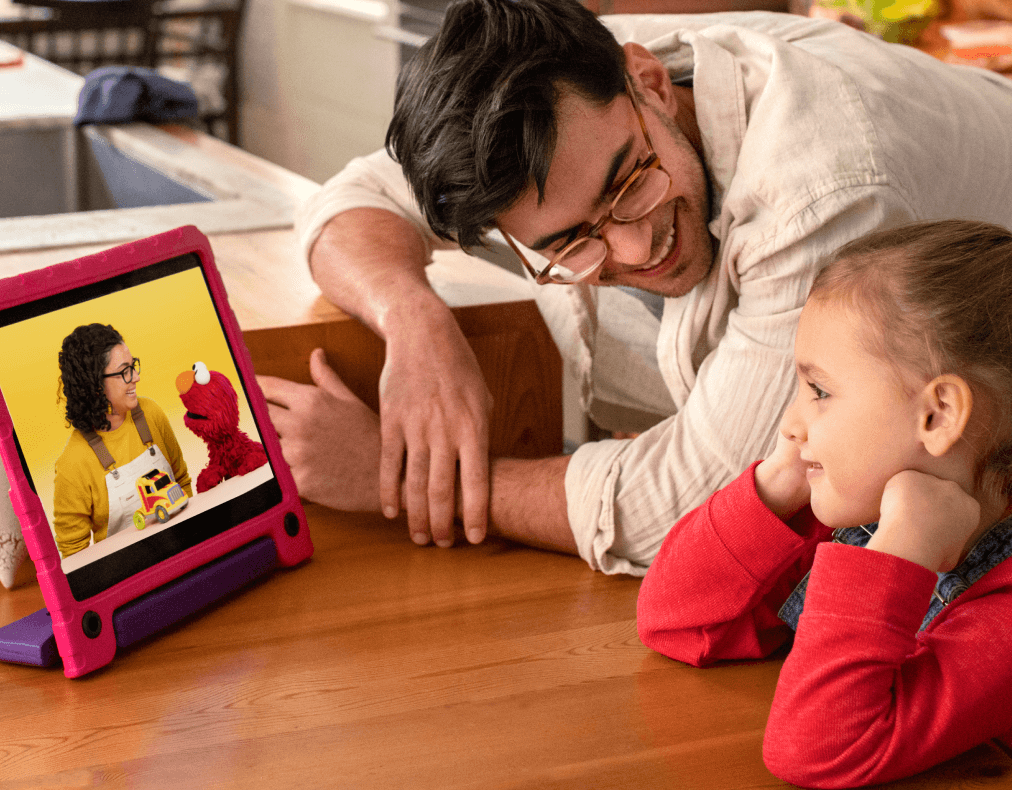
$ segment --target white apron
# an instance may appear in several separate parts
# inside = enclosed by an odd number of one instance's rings
[[[108,472],[105,477],[109,506],[108,537],[129,527],[133,529],[133,515],[142,505],[136,486],[137,479],[156,468],[166,473],[175,481],[171,468],[157,445],[152,444],[135,459]]]
[[[175,482],[173,471],[159,448],[155,443],[141,408],[137,406],[131,412],[135,426],[142,441],[146,446],[144,451],[128,463],[114,467],[114,461],[98,434],[93,431],[83,433],[106,472],[105,478],[109,507],[107,537],[132,526],[134,513],[141,507],[141,500],[136,487],[137,479],[155,469],[165,472]]]

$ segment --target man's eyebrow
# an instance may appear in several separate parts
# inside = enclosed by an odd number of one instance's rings
[[[613,156],[608,170],[603,181],[602,189],[596,199],[596,204],[604,203],[613,187],[618,174],[622,166],[629,154],[634,144],[634,139],[632,135],[626,142]],[[543,250],[559,239],[568,237],[577,231],[583,223],[565,229],[539,238],[529,245],[529,249],[537,251]]]

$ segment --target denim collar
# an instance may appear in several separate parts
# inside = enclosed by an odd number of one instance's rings
[[[925,629],[941,610],[992,569],[1012,555],[1012,517],[998,523],[980,538],[960,565],[951,571],[938,573],[939,579],[932,596],[930,605],[919,630]],[[810,571],[796,587],[777,614],[781,619],[796,632],[799,617],[803,609]],[[836,529],[833,533],[833,542],[864,547],[877,529],[877,522],[857,527]]]

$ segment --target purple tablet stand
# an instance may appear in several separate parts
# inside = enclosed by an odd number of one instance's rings
[[[25,664],[46,667],[53,665],[59,658],[51,620],[48,610],[42,609],[0,629],[0,661]]]
[[[117,647],[122,648],[139,641],[177,622],[236,591],[267,574],[277,566],[277,553],[274,541],[268,537],[263,537],[220,558],[123,606],[113,614],[113,623]],[[0,660],[44,667],[51,666],[59,660],[49,611],[42,609],[0,629]]]

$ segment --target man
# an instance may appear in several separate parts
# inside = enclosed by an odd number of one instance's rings
[[[329,298],[373,327],[388,342],[379,419],[348,394],[318,353],[311,362],[318,389],[265,378],[264,385],[286,454],[304,496],[336,507],[406,511],[414,541],[452,544],[452,518],[457,512],[472,543],[491,531],[533,545],[580,553],[594,569],[641,574],[675,520],[772,448],[779,416],[795,392],[792,350],[796,320],[821,260],[843,243],[873,230],[914,220],[955,216],[1012,226],[1012,81],[985,71],[950,67],[910,48],[889,45],[836,23],[776,14],[612,17],[607,28],[570,0],[466,0],[450,8],[441,32],[403,73],[387,142],[400,167],[382,152],[352,163],[307,204],[299,225],[315,279]],[[501,232],[536,278],[538,303],[562,351],[574,361],[591,415],[672,413],[633,440],[591,442],[564,459],[486,461],[489,396],[462,333],[424,278],[431,249],[454,243],[470,248],[493,229]]]

